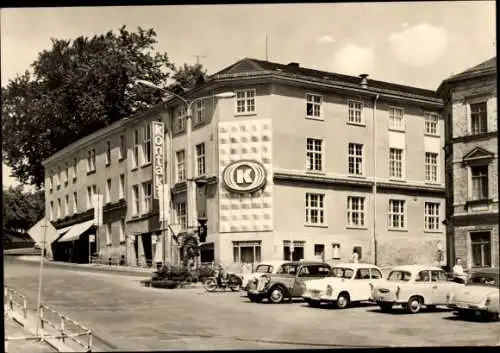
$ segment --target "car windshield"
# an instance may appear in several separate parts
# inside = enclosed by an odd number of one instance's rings
[[[344,278],[349,279],[353,277],[354,272],[351,268],[334,267],[331,272],[331,276],[334,277]]]
[[[478,285],[485,286],[500,287],[499,280],[499,276],[498,274],[476,273],[477,274],[472,274],[472,275],[468,282],[469,285]]]
[[[387,279],[389,281],[409,281],[411,277],[411,273],[406,271],[402,271],[396,270],[397,271],[392,271],[389,275]]]
[[[269,265],[261,264],[262,265],[258,265],[255,270],[255,273],[272,273],[273,269],[273,266]]]
[[[278,270],[278,274],[290,274],[294,275],[297,274],[297,268],[298,266],[299,265],[290,263],[291,264],[286,264],[282,265],[279,271]]]

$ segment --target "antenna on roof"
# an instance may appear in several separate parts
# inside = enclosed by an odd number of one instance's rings
[[[268,36],[266,32],[265,39],[265,58],[267,62],[268,60]]]
[[[196,64],[199,65],[199,60],[200,58],[204,58],[207,56],[205,55],[194,55],[192,56],[196,58]]]

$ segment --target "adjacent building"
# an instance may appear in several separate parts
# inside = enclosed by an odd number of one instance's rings
[[[437,253],[445,239],[444,219],[445,213],[444,123],[442,117],[442,99],[433,91],[369,79],[368,75],[350,76],[302,68],[298,63],[282,64],[253,59],[243,59],[210,77],[181,98],[192,101],[192,115],[187,114],[185,101],[174,97],[138,115],[119,121],[68,146],[45,161],[47,210],[62,236],[58,243],[81,242],[74,250],[88,256],[89,246],[85,231],[92,235],[93,211],[92,194],[104,194],[103,221],[94,247],[89,251],[125,257],[127,263],[143,265],[152,261],[156,254],[162,254],[165,261],[176,262],[179,237],[196,226],[198,217],[207,219],[208,235],[201,252],[201,262],[217,261],[227,265],[257,262],[268,259],[320,259],[331,262],[349,260],[354,248],[364,261],[380,264],[438,263]],[[159,201],[155,198],[154,165],[159,149],[153,148],[152,122],[162,122],[165,130],[163,152],[166,183]],[[165,201],[164,213],[168,215],[168,222],[159,222],[160,200]],[[234,92],[234,98],[216,98],[222,92]]]
[[[442,83],[438,90],[444,101],[445,134],[446,194],[447,207],[446,212],[448,256],[451,266],[456,257],[460,257],[468,268],[499,266],[498,226],[498,155],[497,80],[496,57],[449,78]]]

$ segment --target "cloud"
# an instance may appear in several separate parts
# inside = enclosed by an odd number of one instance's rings
[[[389,35],[388,39],[392,53],[402,62],[412,66],[425,66],[436,62],[445,52],[447,48],[448,36],[443,28],[424,23],[413,26],[403,25],[403,29],[399,32],[394,32]]]
[[[334,54],[333,61],[334,70],[339,73],[343,74],[358,75],[362,73],[370,73],[374,67],[375,55],[373,47],[368,46],[364,47],[358,46],[354,44],[348,44],[340,49]]]
[[[321,44],[326,44],[335,42],[335,38],[333,36],[326,34],[319,37],[318,36],[317,42]]]

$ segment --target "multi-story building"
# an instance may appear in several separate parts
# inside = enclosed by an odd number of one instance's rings
[[[445,135],[446,194],[447,207],[446,212],[448,258],[451,266],[456,257],[460,257],[467,267],[486,267],[499,265],[498,228],[498,147],[496,57],[443,81],[438,91],[444,100]]]
[[[285,65],[252,59],[244,59],[206,79],[204,83],[186,93],[184,99],[198,99],[193,105],[192,116],[186,113],[186,102],[175,97],[139,115],[115,123],[67,147],[45,161],[48,181],[61,173],[66,162],[78,158],[81,171],[75,183],[57,189],[46,188],[47,207],[56,209],[52,218],[59,229],[93,217],[91,212],[79,208],[76,215],[61,221],[63,214],[57,214],[59,200],[77,190],[80,202],[86,201],[87,189],[107,192],[107,182],[111,179],[111,203],[104,208],[104,224],[100,229],[98,241],[100,252],[112,249],[127,255],[128,262],[153,257],[153,243],[161,241],[156,235],[165,227],[158,222],[158,203],[151,197],[153,173],[151,163],[151,121],[163,121],[165,128],[165,159],[169,223],[168,231],[162,233],[161,242],[167,261],[173,257],[171,233],[196,226],[196,216],[207,217],[208,237],[202,246],[201,261],[215,260],[225,264],[257,262],[264,259],[319,258],[329,261],[348,260],[355,247],[363,261],[391,264],[422,262],[435,262],[440,243],[444,242],[444,143],[444,126],[441,117],[442,101],[433,91],[368,79],[367,74],[356,77],[302,68],[297,62]],[[95,174],[84,171],[88,153],[95,149]],[[119,162],[120,140],[125,142],[125,161]],[[230,91],[236,95],[230,99],[217,99],[215,95]],[[107,143],[111,141],[111,164],[106,167]]]

